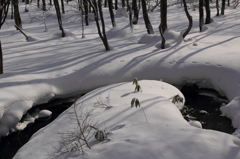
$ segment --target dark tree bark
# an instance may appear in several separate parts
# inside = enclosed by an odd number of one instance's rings
[[[189,21],[189,24],[187,29],[183,34],[183,40],[185,38],[190,31],[192,27],[193,19],[192,21],[192,16],[189,14],[186,3],[186,0],[183,0],[184,9],[187,17]]]
[[[217,12],[216,16],[219,16],[219,0],[216,0],[216,6]]]
[[[44,0],[42,0],[43,6],[42,10],[43,9],[45,12],[46,10],[46,1]]]
[[[230,7],[230,0],[228,0],[228,7]]]
[[[13,19],[14,15],[14,11],[13,2],[14,4],[13,0],[11,0],[11,19]]]
[[[8,13],[10,2],[10,0],[7,1],[5,2],[6,1],[1,1],[2,3],[1,4],[2,8],[0,8],[0,30],[5,21]]]
[[[138,23],[139,15],[139,9],[137,5],[137,0],[132,0],[132,9],[134,13],[132,24],[136,25]]]
[[[205,5],[206,13],[206,17],[205,24],[207,24],[211,23],[211,13],[210,9],[209,0],[205,0]]]
[[[141,0],[142,2],[142,8],[143,16],[145,24],[148,34],[154,34],[154,30],[153,29],[150,21],[148,15],[146,5],[146,1],[145,0]]]
[[[52,5],[52,0],[50,0],[50,5]]]
[[[121,0],[122,2],[122,7],[123,9],[126,5],[125,4],[125,0]]]
[[[60,9],[59,5],[58,0],[54,0],[54,4],[57,16],[59,27],[59,28],[62,32],[62,37],[65,37],[65,33],[63,28],[62,25],[62,21],[61,16]]]
[[[1,43],[1,39],[0,41],[0,74],[3,74],[3,55]]]
[[[133,28],[132,17],[132,9],[129,3],[129,0],[126,0],[127,4],[127,8],[129,12],[129,20],[130,28],[131,32],[133,32]]]
[[[109,51],[110,50],[110,46],[109,46],[105,31],[105,25],[103,17],[102,10],[101,0],[98,0],[98,3],[99,13],[98,15],[98,11],[96,1],[94,1],[94,5],[92,1],[93,0],[88,0],[89,3],[92,9],[95,16],[95,21],[96,23],[99,36],[101,39],[105,47],[106,51]],[[100,19],[102,24],[102,32],[100,26],[98,19],[99,19],[99,14],[100,15]]]
[[[162,27],[163,29],[162,25],[161,27],[162,23],[160,23],[159,30],[161,37],[162,41],[161,42],[161,49],[165,49],[165,43],[166,41],[164,35]]]
[[[203,4],[203,0],[199,0],[199,24],[200,32],[202,32],[204,24],[204,13]]]
[[[118,0],[115,0],[115,10],[119,9],[118,8]]]
[[[160,21],[161,25],[159,27],[163,27],[161,29],[159,28],[159,30],[162,30],[163,34],[167,28],[167,0],[160,0],[160,9],[161,15],[160,13],[161,18],[160,16],[161,20],[161,23]]]
[[[5,21],[7,16],[10,3],[10,0],[6,0],[8,1],[1,1],[1,5],[2,7],[0,9],[0,30]],[[1,43],[1,39],[0,41],[0,74],[3,74],[3,55]]]
[[[84,5],[85,17],[85,23],[88,27],[89,24],[88,17],[89,12],[88,7],[89,9],[88,2],[87,0],[83,0]]]
[[[65,1],[61,0],[61,3],[62,13],[65,14],[64,2]]]
[[[224,0],[222,0],[222,3],[221,14],[224,15],[225,7],[225,5],[226,1]]]
[[[14,12],[14,17],[15,23],[18,27],[22,29],[22,23],[19,11],[18,0],[13,0]]]
[[[116,27],[115,18],[113,11],[113,7],[112,0],[108,0],[108,4],[110,16],[113,28],[114,27]]]
[[[104,6],[106,9],[108,1],[108,0],[104,0]]]
[[[37,6],[39,9],[40,5],[40,0],[37,0]]]

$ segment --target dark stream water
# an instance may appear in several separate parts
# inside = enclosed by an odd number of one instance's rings
[[[184,95],[186,99],[186,114],[196,118],[195,120],[197,120],[201,122],[204,129],[211,129],[223,132],[229,133],[233,133],[235,129],[231,125],[231,120],[225,117],[220,116],[221,114],[219,108],[223,102],[210,97],[199,95],[200,90],[195,86],[184,86],[182,90],[181,90]],[[35,123],[29,126],[24,130],[19,132],[15,132],[6,137],[2,138],[0,142],[0,159],[12,159],[16,153],[31,137],[34,133],[51,122],[61,114],[65,110],[71,106],[74,102],[76,98],[59,99],[56,99],[46,104],[39,105],[34,107],[35,108],[37,107],[41,109],[46,109],[51,111],[52,115],[50,119],[46,120],[36,120]],[[200,110],[203,110],[207,112],[207,114],[200,113]],[[187,116],[183,117],[188,120]],[[220,97],[223,98],[225,97]]]
[[[3,137],[0,142],[0,159],[12,159],[13,157],[16,153],[31,137],[34,133],[43,127],[49,124],[50,123],[59,116],[62,112],[68,108],[74,103],[75,99],[76,98],[68,98],[66,99],[55,99],[51,101],[48,103],[39,105],[34,107],[34,108],[45,109],[49,110],[52,112],[52,116],[47,120],[40,119],[35,121],[35,123],[30,125],[25,129],[23,131],[15,132],[6,137]]]

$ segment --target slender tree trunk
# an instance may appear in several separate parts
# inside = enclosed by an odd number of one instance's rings
[[[125,4],[125,0],[122,0],[122,7],[123,9],[126,5]]]
[[[62,13],[65,14],[64,1],[62,0],[61,1]]]
[[[163,34],[167,28],[167,0],[161,0],[160,3],[160,9],[161,15],[160,13],[161,18],[160,16],[161,20],[160,24],[161,23],[162,24],[158,27],[162,27],[161,29],[159,28],[159,30],[162,30]]]
[[[148,15],[146,5],[146,1],[144,0],[142,0],[142,8],[143,16],[145,24],[148,34],[154,34],[154,30],[153,29],[150,21]]]
[[[134,12],[134,16],[133,19],[132,24],[136,25],[138,23],[139,15],[139,9],[137,5],[137,0],[132,0],[132,8]]]
[[[88,1],[87,0],[83,0],[85,13],[85,23],[88,27],[89,23],[88,18],[89,9],[88,11],[89,6],[88,5]]]
[[[127,4],[127,8],[129,12],[129,23],[131,32],[133,32],[133,28],[132,17],[132,9],[129,3],[129,0],[126,0]]]
[[[104,0],[104,6],[106,9],[108,1],[108,0]]]
[[[119,9],[118,8],[118,0],[115,0],[115,10]]]
[[[228,0],[228,7],[230,7],[230,0]]]
[[[8,2],[2,1],[2,8],[0,10],[0,30],[5,21],[7,16],[10,4],[10,0],[6,1]]]
[[[96,23],[99,36],[101,39],[105,47],[106,51],[109,51],[110,50],[110,46],[109,46],[107,38],[105,32],[105,26],[102,14],[102,13],[100,10],[99,13],[100,14],[98,15],[98,11],[96,1],[94,1],[94,5],[92,1],[93,0],[88,0],[89,3],[92,9],[95,16],[95,21]],[[102,32],[100,27],[99,20],[98,22],[99,16],[100,15],[100,20],[101,18],[102,26]],[[101,5],[101,1],[99,0],[98,5],[99,7],[100,5],[100,8],[98,9],[101,9]]]
[[[219,0],[216,0],[216,6],[217,12],[216,16],[219,16]]]
[[[14,5],[14,0],[11,0],[11,19],[13,19],[14,15],[14,10],[13,3]]]
[[[203,0],[199,0],[199,24],[200,32],[202,32],[204,24],[204,15],[203,4]]]
[[[40,5],[40,0],[37,0],[37,6],[39,9]]]
[[[222,0],[222,3],[221,14],[224,15],[225,7],[225,2],[226,4],[225,0]]]
[[[112,0],[108,0],[108,4],[110,16],[113,28],[114,27],[116,27],[115,18],[113,11],[113,5]]]
[[[62,25],[62,21],[61,16],[60,9],[59,5],[58,0],[54,0],[54,4],[57,16],[59,25],[59,29],[62,31],[62,37],[65,37],[65,33],[63,28]]]
[[[161,37],[162,41],[161,42],[161,49],[165,49],[165,42],[166,42],[163,31],[163,27],[162,25],[161,27],[162,23],[160,23],[159,30]]]
[[[50,5],[52,5],[52,0],[50,0]]]
[[[42,10],[43,8],[43,11],[46,11],[46,1],[44,0],[42,0],[43,6]]]
[[[192,17],[189,13],[187,8],[186,1],[187,0],[183,0],[184,9],[187,17],[189,21],[189,24],[187,29],[183,34],[183,40],[185,38],[190,31],[192,27],[193,22]]]
[[[0,41],[0,74],[3,74],[3,55],[1,43],[1,39]]]
[[[13,0],[14,12],[14,17],[15,23],[18,27],[22,29],[22,23],[19,11],[18,0]]]
[[[205,5],[206,13],[206,17],[205,24],[207,24],[211,23],[211,13],[209,4],[209,0],[205,0]]]

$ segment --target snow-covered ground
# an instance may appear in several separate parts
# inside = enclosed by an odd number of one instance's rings
[[[7,19],[0,32],[3,50],[4,66],[4,74],[0,76],[0,135],[4,136],[13,131],[24,128],[29,120],[34,121],[34,118],[28,117],[24,123],[18,123],[27,110],[36,105],[57,97],[67,97],[97,89],[77,101],[75,106],[80,107],[82,103],[89,108],[93,107],[99,97],[110,99],[111,108],[106,110],[102,109],[92,115],[98,122],[97,128],[108,130],[110,142],[97,143],[93,137],[90,142],[92,150],[84,147],[85,153],[70,152],[60,157],[67,158],[146,158],[181,159],[186,158],[197,159],[201,158],[218,159],[240,159],[240,139],[234,136],[240,137],[240,69],[239,42],[240,34],[238,17],[240,13],[239,9],[227,8],[225,16],[213,17],[212,23],[206,26],[206,30],[200,33],[198,26],[198,11],[189,10],[194,19],[194,25],[189,35],[182,41],[180,34],[188,25],[184,10],[175,6],[169,7],[168,12],[167,48],[162,50],[158,47],[161,39],[158,32],[159,18],[159,9],[148,13],[155,32],[155,35],[147,35],[142,16],[140,16],[139,24],[135,26],[131,34],[126,16],[116,14],[117,28],[112,28],[107,7],[104,11],[107,34],[112,51],[105,52],[104,47],[97,34],[95,22],[90,22],[90,26],[85,27],[85,38],[81,39],[81,22],[70,17],[73,13],[69,5],[62,24],[68,36],[61,38],[58,29],[56,15],[53,7],[46,21],[47,29],[46,31],[41,17],[42,13],[35,10],[33,5],[28,13],[24,12],[24,6],[20,5],[24,31],[31,37],[28,42],[21,33],[15,30],[13,20]],[[235,136],[211,130],[203,130],[193,126],[202,127],[196,122],[187,123],[182,117],[177,107],[169,101],[170,97],[181,93],[164,82],[180,87],[187,83],[194,83],[201,87],[213,88],[228,98],[231,102],[221,108],[224,115],[232,119],[234,127],[238,128],[234,135]],[[37,132],[26,145],[21,148],[15,157],[16,159],[37,158],[50,158],[57,154],[59,143],[62,137],[58,133],[74,130],[75,124],[67,122],[69,118],[68,111],[72,111],[73,106],[51,124]],[[131,82],[136,76],[140,81],[143,91],[138,93],[134,93],[134,87]],[[129,108],[132,97],[138,98],[141,104],[140,108]],[[147,123],[141,109],[142,107],[146,113]],[[47,109],[39,114],[50,114]],[[216,10],[212,9],[213,16]]]

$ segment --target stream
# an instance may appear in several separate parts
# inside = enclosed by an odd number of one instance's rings
[[[186,101],[183,116],[188,121],[190,117],[201,122],[203,129],[210,129],[232,134],[235,130],[231,125],[231,120],[225,117],[220,116],[221,114],[219,109],[222,103],[227,103],[228,102],[226,98],[219,95],[216,91],[208,89],[200,89],[195,85],[191,86],[184,86],[181,90],[185,97]],[[59,99],[55,99],[47,103],[36,106],[33,108],[46,109],[52,112],[52,116],[48,119],[44,120],[39,119],[35,121],[35,123],[28,126],[23,131],[15,132],[6,137],[3,137],[0,141],[0,159],[12,159],[18,150],[30,139],[33,134],[43,127],[49,124],[55,119],[64,111],[72,105],[76,99],[76,96],[71,98]]]

